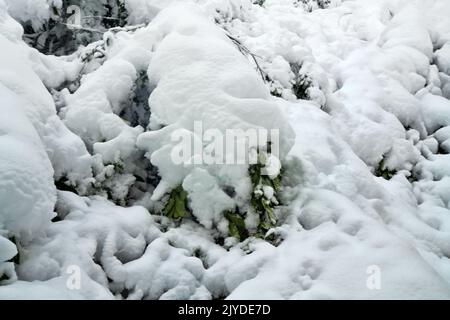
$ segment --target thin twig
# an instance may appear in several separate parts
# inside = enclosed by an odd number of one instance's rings
[[[138,29],[142,28],[146,26],[145,24],[140,24],[138,25],[133,26],[119,27],[114,27],[109,29],[108,31],[113,32],[118,32],[123,31],[127,32],[134,31]]]
[[[127,32],[134,31],[138,29],[146,26],[145,24],[135,25],[136,26],[120,27],[114,27],[103,31],[101,30],[91,28],[87,28],[77,25],[69,24],[61,22],[59,22],[59,23],[68,27],[74,30],[90,32],[95,33],[103,34],[107,32],[113,32],[115,33],[123,31]]]
[[[266,83],[266,74],[260,66],[257,60],[257,58],[263,59],[261,57],[251,52],[246,46],[242,44],[242,42],[227,32],[225,32],[228,38],[235,44],[238,49],[243,55],[247,57],[250,56],[254,62],[264,82]]]
[[[66,26],[70,29],[81,31],[85,31],[89,32],[96,33],[104,34],[106,32],[95,29],[89,28],[85,28],[81,26],[77,25],[69,24],[61,22],[59,23]]]
[[[113,20],[121,20],[118,18],[102,16],[83,16],[85,17],[80,18],[84,20],[89,19],[96,19]]]

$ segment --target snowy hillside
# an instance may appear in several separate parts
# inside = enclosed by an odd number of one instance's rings
[[[0,299],[450,299],[450,0],[0,0]]]

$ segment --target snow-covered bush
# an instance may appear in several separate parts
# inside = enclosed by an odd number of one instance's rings
[[[103,18],[87,18],[91,31],[70,31],[60,24],[67,0],[0,0],[0,294],[0,298],[132,299],[230,299],[449,298],[449,262],[450,252],[449,187],[450,114],[448,61],[450,37],[449,1],[430,1],[320,1],[266,0],[262,6],[251,0],[177,0],[73,1],[89,13]],[[250,143],[256,163],[223,164],[204,160],[217,156],[214,142],[201,134],[211,130],[224,136],[227,130],[279,130],[281,166],[270,171],[270,150],[276,138]],[[201,148],[179,163],[173,159],[181,136]],[[367,271],[382,270],[382,290],[367,290]],[[81,290],[70,290],[67,283],[72,270],[80,271]],[[43,55],[36,48],[63,56]]]
[[[193,139],[203,139],[196,136],[193,130],[195,121],[202,121],[205,131],[211,128],[217,129],[225,134],[225,129],[242,128],[260,128],[280,130],[281,158],[285,155],[292,143],[291,129],[279,112],[279,106],[269,99],[270,95],[262,80],[221,29],[215,26],[190,7],[166,9],[150,26],[150,30],[163,27],[170,30],[162,40],[152,58],[149,69],[150,84],[155,88],[150,97],[151,114],[150,127],[163,129],[141,134],[138,139],[138,146],[147,151],[153,165],[158,167],[161,180],[151,198],[156,201],[161,199],[167,194],[173,193],[168,201],[182,204],[180,192],[171,192],[182,184],[191,203],[192,214],[208,229],[214,226],[227,235],[225,212],[236,209],[249,215],[250,199],[253,188],[248,171],[249,165],[189,165],[187,161],[182,165],[175,165],[171,159],[171,151],[176,145],[171,139],[171,134],[184,129],[189,135],[194,134]],[[178,10],[190,11],[188,18],[173,24],[173,17],[182,12]],[[210,186],[207,195],[201,195],[202,184]],[[247,219],[251,230],[252,219],[259,221],[259,214],[253,213],[254,217]],[[195,154],[190,161],[195,164],[194,159],[201,155]],[[265,146],[250,145],[251,149]],[[231,194],[224,191],[226,188],[231,189]],[[217,113],[223,114],[219,121]],[[256,114],[266,115],[255,118]],[[227,109],[222,108],[224,104],[228,105]],[[234,72],[238,67],[240,73]],[[174,92],[170,96],[166,92]],[[196,52],[202,52],[200,57]],[[213,204],[209,199],[215,199]]]
[[[123,0],[105,0],[97,1],[75,0],[41,0],[37,1],[31,0],[6,0],[10,14],[24,25],[25,33],[24,38],[27,43],[45,53],[61,55],[72,53],[81,45],[85,46],[95,41],[102,39],[102,33],[108,29],[114,27],[123,27],[127,22],[127,15],[126,2]],[[74,24],[73,17],[79,14],[81,26],[70,27],[69,24]],[[76,5],[80,11],[73,9]]]
[[[17,249],[14,243],[13,243],[7,239],[0,235],[0,286],[8,283],[12,282],[17,279],[17,277],[14,268],[13,262],[9,261],[17,255]]]
[[[36,131],[24,113],[24,106],[27,102],[0,83],[0,92],[3,102],[0,107],[2,113],[9,116],[0,118],[0,125],[2,132],[0,143],[0,204],[0,228],[8,230],[10,236],[16,236],[28,240],[39,234],[48,226],[53,215],[53,207],[56,199],[55,195],[56,191],[53,182],[53,170],[48,157]]]
[[[318,9],[324,9],[331,5],[331,0],[293,0],[294,5],[300,6],[300,5],[304,7],[307,11],[312,11]]]
[[[253,1],[253,4],[260,5],[258,6],[263,6],[265,2],[265,0],[257,0]]]

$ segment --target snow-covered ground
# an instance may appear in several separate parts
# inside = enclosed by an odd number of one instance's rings
[[[67,39],[55,12],[65,11],[71,0],[0,0],[0,299],[435,299],[450,299],[450,0],[119,0],[121,7],[127,14],[127,24],[111,29],[96,25],[74,30]],[[173,162],[177,134],[209,147],[197,134],[196,123],[201,121],[203,128],[221,134],[230,129],[279,131],[279,157],[283,168],[268,180],[273,187],[254,183],[250,165],[198,162],[202,155],[195,152],[183,166]],[[81,8],[81,14],[106,14],[98,10],[108,1],[93,1]],[[266,145],[257,143],[249,146],[261,151]],[[184,219],[174,219],[186,210]],[[256,209],[262,204],[263,214]]]

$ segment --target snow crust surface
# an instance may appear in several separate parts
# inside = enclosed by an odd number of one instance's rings
[[[87,62],[79,58],[93,47],[81,48],[71,56],[45,55],[24,43],[22,23],[29,21],[37,28],[50,18],[50,5],[62,6],[54,0],[26,1],[0,0],[0,299],[428,299],[450,299],[450,17],[449,0],[333,0],[326,9],[289,0],[265,0],[263,7],[246,0],[155,1],[151,0],[125,0],[130,24],[147,24],[133,32],[104,33],[104,57]],[[229,228],[223,212],[234,208],[247,209],[252,187],[247,165],[195,165],[196,153],[190,164],[176,165],[169,159],[175,145],[171,134],[181,132],[197,140],[193,122],[201,120],[205,129],[279,129],[284,178],[273,236],[279,241],[270,241],[252,237],[240,243],[232,237],[217,241]],[[180,184],[186,191],[193,217],[177,222],[155,214],[162,199]],[[309,77],[309,87],[301,99],[294,93],[298,70]],[[149,110],[128,114],[137,100],[140,81]],[[231,38],[236,39],[256,57],[244,56]],[[73,270],[80,273],[80,287],[71,288]],[[370,287],[373,271],[379,275],[379,288]],[[264,189],[269,199],[275,190]],[[251,214],[246,225],[255,224]]]

